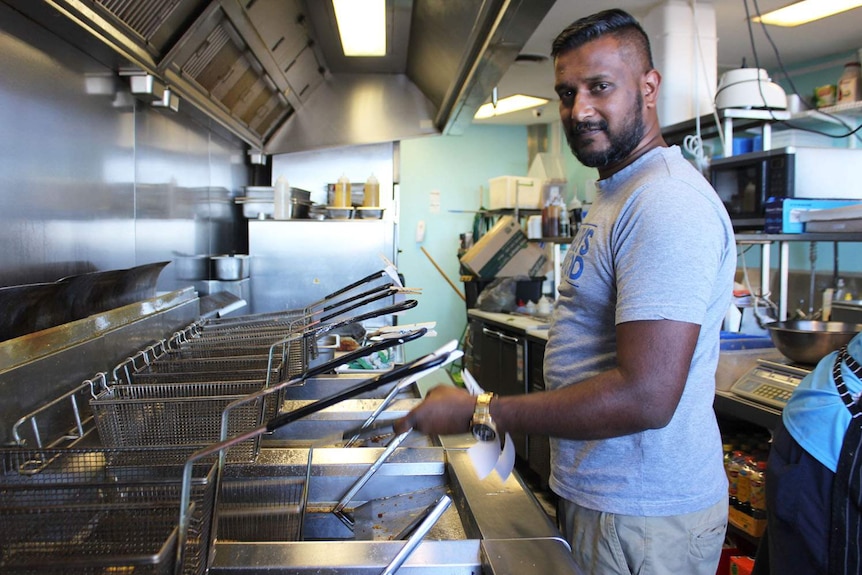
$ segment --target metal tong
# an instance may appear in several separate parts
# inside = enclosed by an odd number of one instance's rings
[[[414,384],[423,374],[418,375],[402,380],[399,384],[392,389],[367,419],[356,429],[356,433],[348,438],[344,447],[351,447],[357,443],[360,438],[368,428],[372,427],[381,413],[392,403],[398,394],[408,386]],[[437,351],[444,351],[450,353],[447,364],[461,357],[463,353],[457,349],[457,341],[453,340]]]
[[[344,400],[387,384],[419,373],[428,374],[446,363],[451,353],[438,351],[427,355],[337,393],[296,410],[279,415],[260,427],[204,448],[197,451],[189,457],[184,466],[180,503],[179,536],[175,566],[176,575],[181,575],[184,549],[190,521],[191,482],[194,463],[202,458],[216,454],[219,454],[219,469],[223,464],[225,450],[238,444],[278,428],[282,426],[322,410]],[[259,397],[267,393],[272,393],[275,389],[267,389],[248,397]],[[249,398],[243,398],[233,403],[244,403]]]

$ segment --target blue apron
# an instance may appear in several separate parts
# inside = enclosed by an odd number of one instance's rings
[[[858,377],[862,377],[862,367],[847,351],[845,346],[839,353],[833,367],[833,379],[845,405],[851,413],[852,418],[845,435],[832,487],[830,544],[829,553],[829,575],[857,575],[862,573],[862,517],[862,404],[862,399],[854,400],[844,382],[841,367],[842,361]]]

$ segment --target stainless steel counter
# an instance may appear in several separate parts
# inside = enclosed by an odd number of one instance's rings
[[[524,335],[534,337],[540,339],[547,340],[550,323],[549,319],[522,315],[484,311],[475,309],[468,310],[468,317],[473,317],[488,321],[503,327],[508,327],[521,331]]]

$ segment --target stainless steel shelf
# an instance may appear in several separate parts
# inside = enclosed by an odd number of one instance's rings
[[[858,242],[862,241],[862,233],[818,233],[784,234],[748,233],[735,233],[737,243],[757,244],[764,243],[810,241],[843,242]]]

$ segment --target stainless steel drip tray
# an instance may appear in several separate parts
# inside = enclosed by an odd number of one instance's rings
[[[463,449],[398,447],[354,497],[347,509],[357,520],[352,532],[330,511],[383,452],[380,448],[313,449],[302,541],[228,541],[220,537],[216,543],[214,560],[208,573],[215,575],[299,575],[325,572],[335,575],[378,574],[404,546],[404,541],[387,540],[408,517],[422,509],[440,493],[446,492],[454,502],[410,555],[399,572],[456,575],[575,573],[570,549],[533,496],[514,474],[504,481],[494,474],[480,481]],[[228,464],[223,479],[227,481],[296,476],[305,472],[308,455],[307,449],[263,449],[254,464]]]

